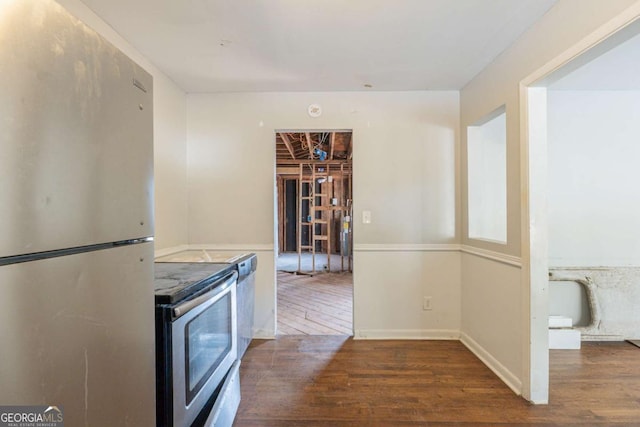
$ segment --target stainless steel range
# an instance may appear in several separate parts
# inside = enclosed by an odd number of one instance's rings
[[[157,421],[159,426],[187,427],[205,425],[228,426],[232,424],[240,399],[237,347],[237,314],[236,289],[238,274],[235,264],[185,263],[156,263],[155,267],[157,403]]]
[[[210,250],[186,250],[180,252],[156,258],[156,263],[174,263],[185,262],[208,263],[222,263],[235,265],[238,271],[237,298],[238,328],[238,360],[243,356],[252,339],[253,335],[255,296],[255,272],[257,268],[257,257],[255,253],[239,253],[222,252]]]

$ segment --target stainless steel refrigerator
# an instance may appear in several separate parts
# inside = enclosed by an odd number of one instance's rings
[[[0,405],[49,405],[61,408],[67,426],[155,426],[155,408],[153,263],[152,76],[52,0],[7,0],[0,3]]]

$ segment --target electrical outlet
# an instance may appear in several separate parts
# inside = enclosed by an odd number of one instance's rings
[[[432,310],[432,297],[430,296],[425,296],[423,300],[423,310],[430,311],[428,310]]]

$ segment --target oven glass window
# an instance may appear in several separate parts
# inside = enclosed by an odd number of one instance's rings
[[[192,400],[216,369],[219,364],[232,349],[232,323],[231,293],[227,294],[209,307],[188,323],[186,327],[186,380],[187,404]]]

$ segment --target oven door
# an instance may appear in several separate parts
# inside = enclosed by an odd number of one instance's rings
[[[204,294],[176,306],[173,310],[172,334],[173,426],[190,426],[224,378],[237,357],[237,324],[236,301],[237,272],[233,272],[224,282]]]

